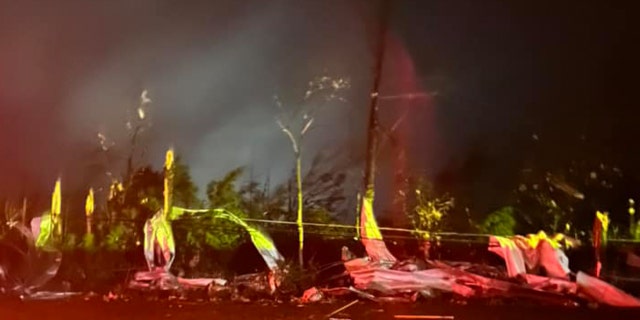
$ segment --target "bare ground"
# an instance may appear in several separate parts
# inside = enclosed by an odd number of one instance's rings
[[[172,301],[115,301],[107,302],[100,300],[87,301],[80,299],[61,301],[32,301],[26,302],[15,300],[0,300],[0,319],[20,319],[85,320],[126,319],[155,320],[174,319],[178,320],[197,319],[240,319],[244,320],[253,319],[324,319],[335,310],[349,303],[349,301],[327,304],[318,304],[299,306],[294,304],[262,303],[239,303],[229,302],[219,303]],[[334,319],[394,319],[394,315],[444,315],[453,316],[457,319],[479,320],[484,319],[550,320],[559,319],[565,320],[574,319],[640,319],[640,310],[632,310],[601,308],[560,308],[533,306],[515,306],[459,305],[430,303],[414,304],[377,304],[370,302],[360,302],[341,313],[334,315]]]

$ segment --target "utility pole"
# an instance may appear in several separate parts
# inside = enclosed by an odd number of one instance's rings
[[[397,260],[388,250],[384,242],[376,221],[373,208],[374,201],[375,177],[375,165],[378,143],[378,121],[377,116],[379,89],[384,58],[385,42],[389,12],[389,0],[384,0],[381,13],[381,23],[379,33],[379,37],[376,66],[374,72],[374,81],[371,96],[368,133],[367,156],[365,171],[365,193],[362,197],[360,216],[360,236],[369,257],[375,261],[385,261],[393,263]]]
[[[371,92],[369,111],[368,130],[367,144],[366,161],[364,179],[364,185],[365,191],[363,198],[368,196],[373,197],[375,179],[376,163],[376,159],[378,144],[378,101],[380,84],[385,52],[387,27],[390,8],[390,1],[383,0],[381,7],[380,18],[380,24],[378,38],[378,45],[375,58],[376,62],[374,73],[374,80]]]

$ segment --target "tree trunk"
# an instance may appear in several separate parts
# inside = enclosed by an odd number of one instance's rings
[[[92,234],[92,221],[91,217],[86,217],[86,233],[88,234]]]
[[[301,156],[299,152],[296,155],[296,172],[297,194],[297,222],[299,237],[299,250],[298,254],[299,264],[302,269],[304,266],[304,261],[303,252],[304,244],[303,209],[303,200],[302,187],[301,164]]]
[[[27,225],[26,215],[27,207],[27,199],[25,196],[23,199],[23,203],[21,213],[21,221],[22,225]]]
[[[173,203],[172,204],[173,192],[174,168],[174,156],[173,149],[169,149],[166,154],[165,166],[164,189],[164,198],[163,215],[166,220],[169,217]]]

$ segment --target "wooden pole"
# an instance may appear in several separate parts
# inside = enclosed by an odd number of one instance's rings
[[[376,55],[376,63],[374,71],[374,79],[370,98],[368,126],[366,161],[364,180],[365,193],[362,197],[365,198],[373,193],[375,180],[376,162],[376,158],[378,143],[378,121],[377,117],[379,90],[383,65],[386,42],[387,25],[388,21],[390,5],[389,0],[384,0],[382,5],[381,12],[380,26],[378,38],[378,45]]]

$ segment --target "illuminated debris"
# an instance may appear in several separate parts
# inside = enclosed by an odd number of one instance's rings
[[[177,278],[173,275],[165,270],[158,268],[145,272],[137,272],[134,276],[133,280],[129,283],[129,287],[133,289],[145,289],[168,290],[176,290],[180,289],[180,285]]]
[[[61,182],[59,178],[55,184],[54,191],[52,195],[51,208],[51,223],[53,224],[54,232],[54,237],[61,236],[62,230],[62,225],[61,227],[62,222],[60,217],[61,213]]]
[[[495,236],[490,237],[489,250],[503,257],[507,265],[509,277],[522,276],[528,285],[534,289],[576,295],[580,292],[586,292],[593,301],[613,306],[640,307],[640,300],[635,298],[596,278],[591,277],[581,272],[577,273],[577,279],[575,283],[568,281],[570,271],[568,267],[569,263],[568,259],[562,250],[561,242],[565,241],[565,246],[571,246],[572,240],[561,235],[550,238],[543,232],[525,237],[517,236],[509,239]],[[538,266],[543,267],[549,277],[525,274]],[[603,220],[603,224],[607,225],[606,215],[600,213],[598,218]]]
[[[123,182],[117,181],[119,180],[113,179],[111,185],[110,184],[109,200],[113,200],[118,194],[123,192],[124,191],[124,187],[122,183]]]
[[[597,233],[601,235],[601,242],[606,243],[608,238],[607,234],[608,232],[608,228],[610,220],[609,219],[609,213],[607,212],[603,212],[597,211],[596,214],[596,218],[597,222],[600,226],[601,232]]]
[[[561,235],[550,237],[541,232],[537,234],[507,238],[492,236],[489,250],[495,252],[506,259],[510,277],[495,268],[462,262],[448,263],[437,261],[427,261],[425,266],[410,260],[397,263],[392,266],[366,258],[358,258],[343,262],[344,266],[352,282],[353,287],[331,288],[314,288],[307,290],[300,301],[309,303],[322,300],[328,297],[355,293],[361,298],[381,302],[393,301],[415,302],[418,297],[431,298],[447,292],[455,299],[481,298],[500,299],[519,301],[525,300],[549,305],[568,306],[578,306],[587,299],[591,302],[613,306],[640,307],[640,301],[606,283],[579,272],[575,283],[569,280],[568,260],[562,251],[562,247],[571,247],[576,245],[575,240]],[[536,271],[541,267],[546,269],[549,277],[526,273]]]
[[[163,193],[164,197],[164,212],[166,216],[171,213],[172,202],[173,194],[173,189],[174,167],[174,152],[171,148],[166,153],[165,165],[164,167],[165,171],[164,178],[164,189]]]
[[[55,227],[53,221],[52,216],[50,212],[45,212],[42,216],[38,218],[33,220],[37,225],[37,236],[35,246],[40,249],[49,251],[53,249],[55,245],[54,234]]]
[[[45,300],[57,300],[64,299],[81,295],[81,292],[65,292],[43,291],[39,291],[29,295],[25,295],[21,296],[21,300],[25,301],[40,300],[40,301]]]
[[[186,279],[181,277],[177,277],[161,268],[157,268],[153,270],[135,273],[128,286],[132,289],[145,290],[161,290],[168,291],[189,290],[209,288],[209,290],[218,289],[227,285],[227,281],[223,279],[211,278],[204,278]]]
[[[274,271],[278,270],[278,266],[284,261],[284,259],[269,236],[265,233],[249,225],[242,219],[228,212],[220,210],[215,210],[217,217],[226,219],[236,223],[244,228],[249,234],[252,242],[260,254],[270,270]]]
[[[214,217],[225,219],[235,223],[244,228],[249,234],[252,242],[260,254],[267,265],[272,271],[276,271],[278,267],[284,260],[283,256],[279,252],[271,238],[264,232],[255,227],[249,225],[243,220],[234,214],[223,209],[188,209],[177,207],[173,207],[169,219],[174,220],[178,219],[186,213],[197,213],[214,212]]]
[[[301,303],[308,303],[317,302],[323,300],[325,297],[323,292],[317,288],[316,287],[312,287],[312,288],[305,290],[300,300]]]
[[[632,296],[627,294],[611,285],[603,281],[593,277],[591,277],[584,273],[578,272],[576,281],[580,290],[588,295],[593,300],[607,305],[619,307],[640,307],[640,300]]]
[[[607,235],[608,231],[609,221],[608,212],[603,212],[597,211],[595,217],[592,231],[593,243],[596,259],[596,276],[599,278],[602,266],[601,259],[601,248],[604,244],[605,247],[607,243]]]
[[[366,250],[368,256],[374,261],[381,261],[394,264],[397,260],[388,250],[383,240],[382,235],[378,227],[373,211],[373,192],[369,191],[362,199],[362,203],[360,215],[361,240]]]
[[[56,249],[51,242],[52,225],[51,224],[50,214],[46,213],[43,217],[34,218],[31,222],[31,229],[18,222],[10,223],[11,228],[9,232],[17,232],[24,241],[25,247],[11,243],[7,245],[3,245],[4,248],[15,251],[17,259],[13,261],[10,265],[0,266],[0,289],[6,293],[18,295],[25,299],[33,296],[37,297],[38,289],[45,285],[56,275],[61,264],[62,257],[62,253]],[[35,235],[37,235],[40,244],[38,247]]]
[[[249,225],[240,218],[222,209],[207,210],[203,209],[198,210],[173,207],[171,213],[165,216],[160,209],[144,226],[145,240],[144,251],[149,271],[137,273],[129,284],[129,288],[142,289],[151,289],[174,290],[192,287],[212,286],[215,282],[216,287],[224,287],[226,283],[220,279],[203,278],[199,279],[185,279],[171,275],[169,271],[171,264],[175,258],[175,244],[169,220],[176,220],[187,214],[213,212],[215,217],[229,220],[243,227],[248,232],[253,243],[269,268],[271,272],[254,275],[248,275],[244,278],[240,277],[233,281],[235,286],[250,286],[252,291],[272,294],[280,284],[283,271],[279,266],[283,264],[284,259],[269,236],[256,228]],[[258,284],[249,285],[248,278],[261,280]],[[226,295],[227,289],[221,288],[210,288],[210,290],[224,292]]]
[[[560,242],[571,243],[573,240],[567,238],[560,234],[550,239],[543,231],[536,234],[531,234],[526,237],[520,236],[508,237],[490,236],[489,243],[489,251],[494,252],[505,260],[509,277],[515,277],[526,273],[539,267],[544,267],[549,277],[567,279],[570,272],[568,265],[568,259],[562,250]]]
[[[92,235],[92,220],[95,207],[94,193],[92,188],[91,188],[87,196],[85,203],[86,226],[86,231],[88,235]]]
[[[95,209],[95,207],[94,192],[92,188],[90,189],[85,202],[85,213],[87,217],[91,217],[92,216]]]
[[[175,244],[171,227],[164,215],[162,210],[160,210],[151,218],[145,223],[144,230],[144,251],[146,260],[150,271],[160,268],[168,272],[175,258]]]

